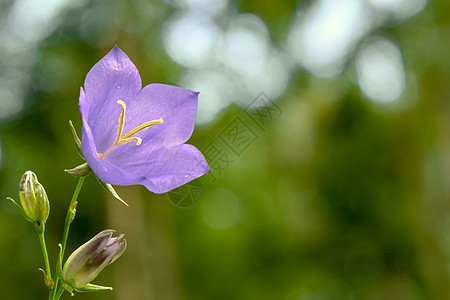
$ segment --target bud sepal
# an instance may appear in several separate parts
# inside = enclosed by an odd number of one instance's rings
[[[77,152],[84,160],[84,157],[82,153],[81,146],[81,141],[77,134],[76,129],[75,129],[71,120],[69,120],[69,125],[71,129],[73,137]]]
[[[115,190],[113,186],[110,184],[106,183],[102,181],[96,176],[95,176],[100,185],[115,198],[121,202],[128,207],[129,206],[128,203],[123,200],[118,194]]]
[[[114,289],[111,287],[98,285],[92,284],[88,284],[82,287],[77,288],[73,287],[66,283],[67,282],[62,281],[62,287],[66,290],[73,295],[73,291],[82,293],[87,292],[94,292],[107,290],[111,291]]]
[[[32,223],[34,223],[34,221],[30,218],[28,216],[20,205],[13,199],[9,197],[5,198],[7,199],[13,202],[13,203],[26,220]]]
[[[89,175],[91,171],[91,169],[88,164],[89,163],[84,163],[80,165],[71,169],[65,169],[64,171],[69,174],[73,176],[78,178],[83,177],[85,177]]]

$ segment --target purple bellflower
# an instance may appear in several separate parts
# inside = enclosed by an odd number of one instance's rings
[[[193,146],[185,143],[193,132],[198,99],[198,92],[162,84],[150,84],[141,89],[141,79],[136,67],[123,51],[116,46],[87,73],[84,88],[80,90],[79,107],[81,112],[83,124],[81,143],[81,149],[84,157],[90,167],[100,180],[108,184],[121,185],[142,184],[155,193],[164,193],[201,176],[211,170],[199,150]]]

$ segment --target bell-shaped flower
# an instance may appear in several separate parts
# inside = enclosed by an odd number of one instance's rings
[[[194,128],[198,96],[197,92],[162,84],[150,84],[141,89],[141,79],[137,69],[124,52],[115,47],[88,72],[83,90],[81,87],[79,103],[83,124],[81,147],[83,155],[93,172],[105,183],[117,185],[127,185],[140,184],[145,186],[154,193],[164,193],[203,175],[211,171],[200,151],[193,146],[185,143],[190,137]]]
[[[66,262],[62,271],[61,277],[63,281],[65,289],[72,292],[72,290],[81,291],[89,291],[89,287],[92,287],[94,292],[96,286],[88,284],[107,266],[112,263],[123,254],[126,248],[126,241],[124,238],[124,234],[122,234],[117,237],[112,237],[114,230],[104,230],[87,242],[81,246],[70,255]]]

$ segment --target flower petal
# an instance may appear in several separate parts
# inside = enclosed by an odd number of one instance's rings
[[[85,79],[85,89],[87,98],[90,103],[90,108],[86,117],[91,128],[97,147],[101,153],[111,146],[114,141],[115,135],[117,131],[117,120],[121,110],[116,103],[120,99],[127,104],[134,99],[141,89],[141,79],[137,69],[125,53],[116,46],[90,70]]]
[[[161,118],[163,118],[164,122],[144,130],[136,135],[142,138],[143,142],[141,146],[145,147],[144,143],[151,144],[153,148],[172,145],[177,145],[185,143],[190,137],[194,129],[198,98],[198,92],[193,91],[173,86],[161,84],[151,84],[144,87],[134,100],[130,103],[127,109],[125,128],[124,133],[143,123]]]
[[[117,156],[115,164],[124,171],[145,177],[145,180],[137,180],[134,184],[143,184],[151,191],[155,193],[163,193],[178,187],[203,175],[211,170],[207,164],[203,156],[198,149],[191,145],[187,144],[183,144],[160,148],[145,155],[134,156],[130,159],[129,154],[119,159]]]
[[[113,234],[114,234],[115,230],[104,230],[92,238],[77,249],[71,254],[64,265],[64,269],[63,271],[65,280],[70,279],[71,283],[77,286],[82,286],[89,282],[76,282],[78,278],[78,274],[84,269],[86,264],[89,262],[102,251]]]
[[[83,155],[85,159],[98,178],[104,182],[112,184],[118,184],[122,185],[133,184],[140,180],[144,180],[144,177],[134,174],[128,172],[119,168],[107,161],[103,160],[97,158],[97,149],[91,129],[87,119],[89,108],[90,110],[90,104],[83,89],[81,87],[80,93],[79,106],[82,116],[83,126],[82,131],[81,146]]]

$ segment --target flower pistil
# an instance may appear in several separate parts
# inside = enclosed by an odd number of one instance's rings
[[[102,154],[97,153],[97,158],[103,159],[113,150],[119,146],[125,144],[135,141],[137,146],[142,143],[142,139],[133,135],[137,134],[137,133],[154,125],[163,123],[163,118],[159,118],[159,119],[146,122],[130,130],[130,131],[123,135],[122,136],[125,124],[126,105],[121,99],[116,102],[121,106],[122,110],[118,120],[118,129],[116,138],[112,146],[108,149]]]

